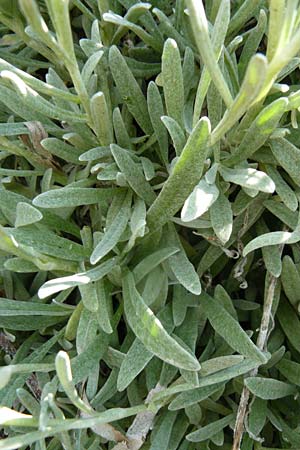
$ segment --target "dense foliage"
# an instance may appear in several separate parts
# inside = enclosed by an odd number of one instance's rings
[[[300,7],[297,0],[206,0],[154,0],[148,3],[128,0],[0,0],[0,290],[0,389],[1,449],[70,450],[208,450],[246,450],[300,448],[300,245],[300,136],[298,125],[300,102]]]

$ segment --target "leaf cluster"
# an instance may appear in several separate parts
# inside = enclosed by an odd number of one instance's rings
[[[217,450],[300,449],[299,411],[300,361],[300,141],[298,127],[300,104],[300,7],[296,0],[205,0],[156,0],[149,3],[129,0],[1,0],[0,7],[0,420],[2,431],[0,449],[67,450]]]

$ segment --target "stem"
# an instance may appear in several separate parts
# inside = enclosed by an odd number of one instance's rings
[[[262,351],[266,348],[267,344],[268,334],[270,321],[272,314],[272,308],[275,290],[277,285],[278,279],[272,275],[268,271],[265,277],[269,277],[269,284],[264,302],[263,311],[259,332],[256,345]],[[241,396],[237,414],[234,432],[234,440],[232,450],[240,450],[240,446],[242,439],[244,430],[244,426],[245,418],[247,413],[250,394],[248,388],[244,387]],[[258,372],[258,368],[254,368],[249,374],[250,377],[255,377]],[[280,248],[281,253],[283,249],[283,244]]]
[[[188,9],[190,15],[190,19],[196,42],[199,51],[202,59],[215,85],[223,99],[228,109],[232,105],[233,99],[227,84],[217,62],[210,37],[208,32],[208,28],[204,8],[201,0],[187,0]]]

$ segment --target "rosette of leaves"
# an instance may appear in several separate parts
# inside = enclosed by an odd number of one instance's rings
[[[3,0],[0,5],[0,179],[0,253],[1,275],[0,322],[1,329],[0,418],[3,429],[0,449],[70,449],[159,450],[299,448],[300,324],[299,320],[300,282],[300,231],[299,210],[300,162],[298,112],[300,105],[299,60],[300,44],[300,10],[297,0],[264,1],[190,0],[139,2],[132,0]]]

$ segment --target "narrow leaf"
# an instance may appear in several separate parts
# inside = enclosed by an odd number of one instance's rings
[[[248,389],[256,396],[263,399],[268,400],[273,400],[285,397],[291,395],[295,395],[297,391],[296,387],[290,384],[277,380],[269,378],[257,377],[250,377],[245,379],[245,384]]]
[[[131,328],[147,349],[164,361],[177,367],[189,370],[196,371],[200,369],[200,365],[194,356],[177,343],[166,331],[160,322],[146,305],[136,289],[132,273],[128,272],[123,279],[123,289],[124,303],[126,316]]]
[[[222,307],[220,303],[202,291],[201,298],[201,302],[211,324],[214,329],[230,346],[232,348],[244,356],[260,361],[262,363],[266,363],[268,359],[266,355],[256,347],[249,337],[236,320]]]
[[[212,205],[210,209],[210,216],[213,229],[220,241],[224,244],[229,240],[232,232],[233,222],[233,216],[230,202],[226,196],[222,193],[220,193],[217,199]]]
[[[184,222],[189,222],[196,219],[200,217],[209,210],[209,209],[217,199],[219,195],[219,191],[215,184],[208,184],[205,179],[202,179],[196,186],[193,191],[186,200],[182,209],[181,214],[181,220]]]
[[[156,229],[164,225],[181,207],[186,198],[190,195],[196,184],[200,181],[206,157],[208,153],[208,143],[210,132],[210,126],[208,118],[202,118],[195,127],[186,144],[168,179],[164,185],[162,190],[157,198],[150,208],[148,212],[147,222],[152,229]]]

